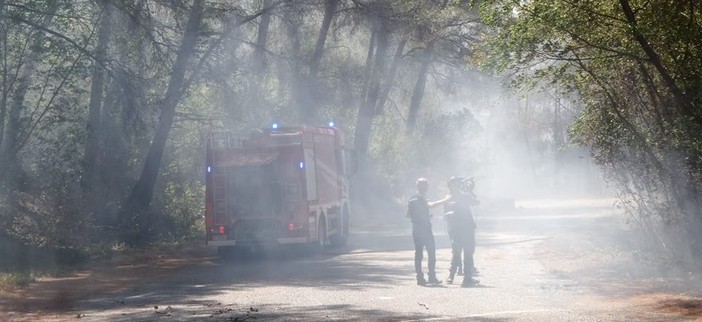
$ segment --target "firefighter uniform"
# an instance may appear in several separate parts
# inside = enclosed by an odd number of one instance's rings
[[[464,275],[463,286],[469,286],[478,282],[473,279],[472,269],[474,266],[473,255],[475,251],[475,233],[476,225],[470,209],[471,197],[466,194],[460,193],[453,193],[449,202],[444,205],[444,210],[450,237],[452,244],[452,256],[450,272],[448,280],[452,282],[455,274],[461,263],[461,256],[463,261]]]
[[[423,252],[426,247],[428,258],[428,283],[440,283],[436,277],[435,269],[436,259],[435,242],[432,230],[430,209],[428,202],[423,194],[419,193],[409,199],[408,205],[407,214],[412,223],[412,234],[415,247],[415,267],[417,282],[418,285],[423,285],[427,283],[422,270]]]

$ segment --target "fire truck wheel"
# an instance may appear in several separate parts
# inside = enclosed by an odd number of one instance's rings
[[[321,216],[320,217],[318,224],[318,231],[317,229],[318,235],[318,240],[319,246],[320,248],[324,248],[327,244],[328,243],[327,239],[327,235],[326,222],[325,217]]]
[[[340,233],[334,235],[330,240],[333,246],[339,247],[343,246],[347,243],[349,232],[349,219],[348,212],[345,208],[342,214],[341,225],[342,225],[338,231],[340,231]]]
[[[348,208],[345,208],[343,212],[343,230],[344,238],[347,239],[350,233],[350,220]]]

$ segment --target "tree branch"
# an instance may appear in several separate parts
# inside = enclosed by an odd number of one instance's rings
[[[45,32],[66,41],[70,44],[76,49],[84,55],[90,58],[95,62],[101,66],[107,71],[110,76],[113,76],[111,69],[102,61],[98,59],[88,50],[77,43],[72,39],[67,36],[38,24],[15,15],[10,15],[9,18],[16,21],[33,27],[37,29]]]
[[[671,92],[678,106],[683,113],[694,118],[697,123],[702,123],[702,119],[694,112],[694,108],[685,95],[682,90],[678,87],[676,83],[665,66],[659,54],[654,49],[646,38],[639,29],[635,14],[630,5],[629,0],[619,0],[620,4],[630,26],[632,34],[643,50],[648,57],[650,62],[661,76],[665,85]]]
[[[182,90],[184,92],[194,83],[195,79],[200,76],[201,72],[204,68],[203,67],[206,62],[216,49],[220,47],[223,42],[232,32],[245,24],[254,20],[260,16],[270,11],[284,3],[284,0],[275,3],[270,6],[244,18],[236,23],[231,29],[221,33],[220,37],[213,42],[213,43],[202,56],[199,61],[193,72],[187,80],[185,80]]]

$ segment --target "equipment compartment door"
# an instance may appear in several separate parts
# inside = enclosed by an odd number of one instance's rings
[[[315,159],[313,154],[315,150],[306,148],[304,150],[304,163],[300,165],[304,168],[305,172],[306,189],[307,201],[315,201],[319,198],[317,197],[316,174],[316,170]]]

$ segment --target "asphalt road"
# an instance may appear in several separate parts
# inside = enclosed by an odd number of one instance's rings
[[[581,283],[553,272],[538,254],[545,241],[560,238],[581,239],[584,233],[617,234],[620,220],[616,211],[604,204],[541,204],[527,205],[526,211],[478,211],[478,244],[475,259],[479,272],[480,285],[473,288],[460,288],[460,277],[456,283],[430,287],[416,286],[414,277],[411,227],[404,222],[366,227],[357,224],[347,246],[342,249],[328,250],[321,254],[309,254],[285,251],[262,257],[225,259],[209,257],[203,263],[162,275],[137,285],[129,285],[121,291],[84,298],[72,303],[70,312],[55,316],[56,320],[72,319],[90,321],[196,321],[293,320],[311,321],[326,320],[363,320],[397,321],[414,320],[537,321],[598,321],[671,320],[670,316],[652,314],[638,307],[615,301]],[[437,246],[437,269],[440,279],[445,280],[449,269],[450,250],[444,222],[436,217],[434,224]]]

